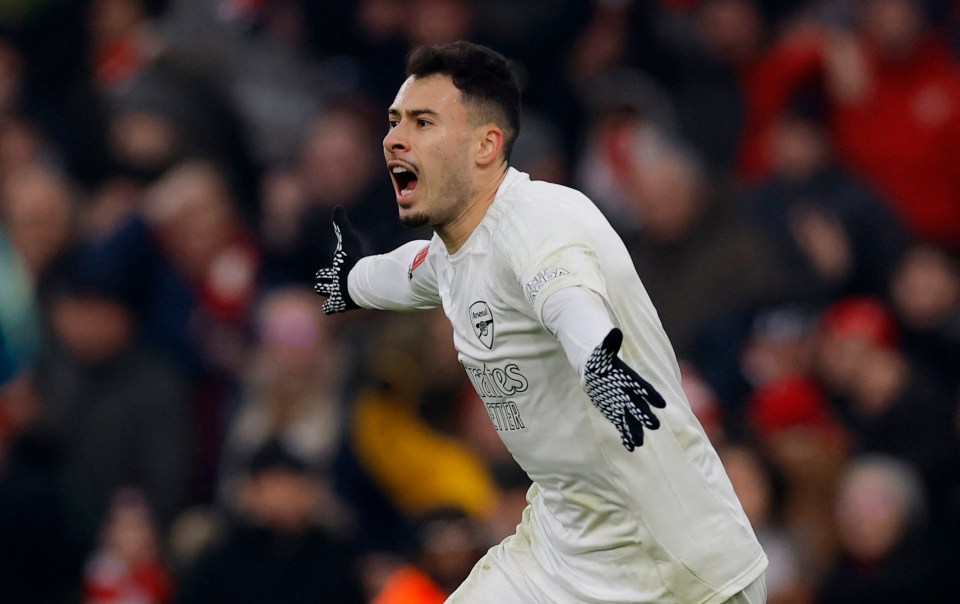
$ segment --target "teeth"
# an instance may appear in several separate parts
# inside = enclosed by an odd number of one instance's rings
[[[400,191],[400,195],[403,196],[408,196],[412,194],[413,192],[414,191],[409,189],[405,189]]]
[[[401,166],[394,166],[392,170],[393,173],[404,173],[409,171],[405,168]]]

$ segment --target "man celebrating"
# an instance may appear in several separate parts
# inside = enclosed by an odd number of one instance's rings
[[[767,562],[717,456],[683,396],[676,358],[622,241],[591,201],[575,190],[535,180],[509,166],[510,149],[519,129],[520,88],[507,60],[492,50],[465,41],[448,45],[419,47],[407,58],[407,77],[389,110],[390,129],[383,142],[387,167],[395,186],[400,219],[409,226],[429,225],[435,233],[431,241],[410,242],[387,254],[362,258],[359,243],[340,207],[333,216],[340,242],[331,267],[318,271],[316,288],[328,314],[359,307],[403,311],[441,306],[454,327],[454,345],[503,442],[533,482],[518,531],[490,550],[448,602],[452,604],[564,604],[765,602],[763,575]]]

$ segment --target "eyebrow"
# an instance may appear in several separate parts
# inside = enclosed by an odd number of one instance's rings
[[[416,118],[424,115],[433,116],[438,116],[437,112],[430,109],[411,109],[404,112],[407,116]],[[401,115],[401,111],[397,108],[391,107],[388,111],[388,115],[391,116]]]

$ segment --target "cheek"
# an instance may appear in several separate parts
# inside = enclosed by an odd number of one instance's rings
[[[456,164],[456,158],[459,156],[458,145],[451,144],[451,141],[445,136],[441,136],[430,144],[427,149],[428,156],[425,159],[434,165],[439,166],[444,170],[448,170]]]
[[[445,198],[461,197],[463,193],[462,189],[469,185],[470,157],[470,145],[464,136],[456,138],[446,133],[438,135],[425,144],[420,146],[421,152],[419,160],[423,169],[421,174],[420,185],[425,185],[438,191],[438,195]]]

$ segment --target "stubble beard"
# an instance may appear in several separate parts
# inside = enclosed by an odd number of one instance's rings
[[[400,217],[400,220],[403,225],[409,228],[417,228],[427,224],[427,218],[425,214],[421,212],[411,216],[404,216]]]
[[[430,215],[424,210],[400,217],[400,222],[409,228],[415,228],[426,226],[436,230],[456,218],[468,203],[471,196],[470,182],[463,171],[451,170],[447,173],[454,175],[445,181],[438,195],[438,199],[449,200],[456,200],[445,207],[438,207],[434,206]]]

